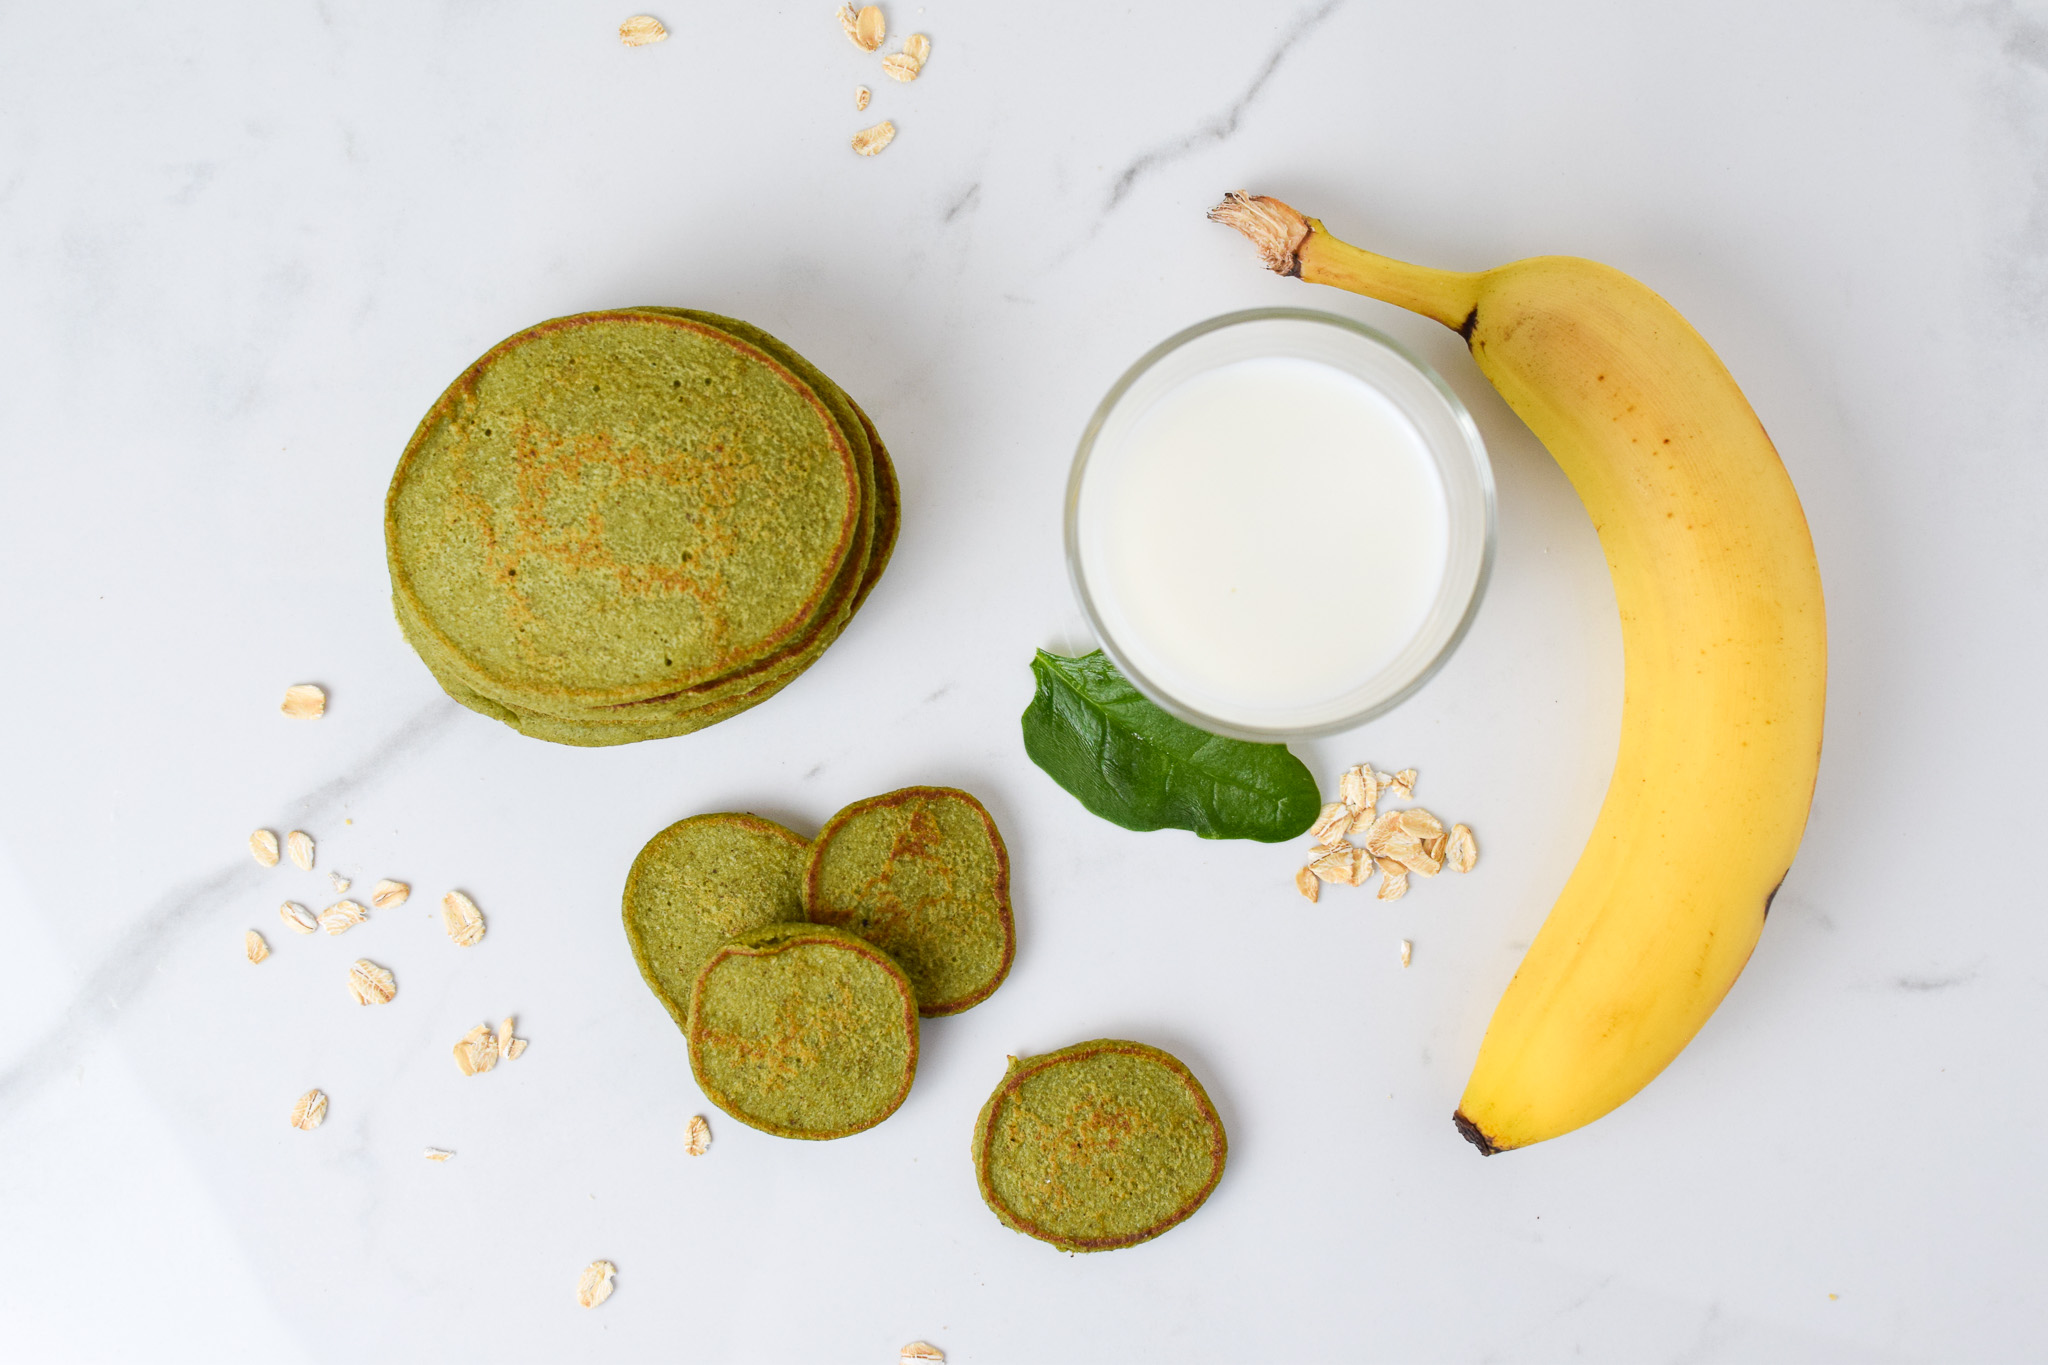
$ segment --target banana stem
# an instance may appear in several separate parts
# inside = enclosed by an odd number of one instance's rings
[[[1253,242],[1269,269],[1313,283],[1327,284],[1399,306],[1437,321],[1469,338],[1476,315],[1481,277],[1480,273],[1443,271],[1402,262],[1357,248],[1331,235],[1319,220],[1309,218],[1278,199],[1233,190],[1207,216],[1213,221],[1237,229]]]

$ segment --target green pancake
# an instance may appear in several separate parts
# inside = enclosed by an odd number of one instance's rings
[[[820,640],[809,656],[764,679],[750,679],[751,687],[738,695],[707,706],[634,711],[620,708],[610,714],[594,711],[592,720],[572,720],[525,710],[484,696],[433,665],[429,647],[416,640],[401,610],[399,623],[445,691],[462,705],[498,720],[531,737],[577,746],[607,746],[689,733],[763,702],[797,677],[836,636],[836,632]],[[878,512],[878,532],[885,526],[892,540],[897,519],[892,476],[885,481],[888,498]],[[879,575],[881,561],[874,561],[861,584],[856,603],[870,591]]]
[[[693,1074],[707,1099],[732,1116],[755,1128],[784,1137],[823,1140],[851,1135],[879,1123],[900,1107],[914,1079],[918,1050],[917,1002],[907,979],[886,954],[855,936],[822,925],[778,924],[742,934],[718,948],[693,985],[685,1028]]]
[[[1070,1252],[1120,1249],[1156,1237],[1190,1216],[1214,1190],[1224,1168],[1227,1144],[1222,1124],[1200,1083],[1176,1057],[1141,1043],[1098,1039],[1022,1061],[1012,1057],[1003,1080],[980,1113],[974,1132],[974,1163],[981,1196],[1004,1225]]]
[[[820,619],[811,630],[761,660],[722,679],[639,701],[591,709],[579,714],[557,711],[566,718],[601,722],[632,721],[644,715],[661,717],[654,725],[682,718],[708,704],[751,692],[786,668],[807,668],[839,634],[874,587],[892,552],[901,515],[894,470],[878,433],[859,407],[835,383],[777,338],[742,321],[707,312],[649,306],[627,311],[686,318],[730,332],[786,366],[819,397],[834,416],[871,478],[865,483],[874,515],[864,555],[853,558]]]
[[[875,586],[892,553],[900,520],[899,493],[892,463],[874,425],[848,395],[807,360],[772,335],[743,321],[707,312],[649,306],[629,311],[687,318],[726,331],[755,346],[789,368],[832,412],[870,477],[864,486],[874,513],[866,557],[846,579],[844,591],[835,595],[814,631],[793,641],[763,660],[720,681],[681,689],[675,694],[604,708],[623,715],[672,701],[688,706],[751,690],[755,682],[789,662],[806,668],[839,634]]]
[[[688,318],[619,311],[556,319],[499,344],[444,393],[408,444],[387,499],[387,549],[395,594],[407,629],[431,642],[435,671],[512,707],[535,710],[641,701],[747,670],[806,632],[863,573],[873,524],[871,454],[856,449],[832,408],[774,357],[726,332]]]
[[[893,545],[900,516],[893,470],[877,439],[873,444],[880,457],[874,463],[880,493],[876,500],[872,549],[838,591],[831,614],[803,637],[768,658],[728,678],[640,702],[566,712],[560,710],[538,713],[608,726],[645,724],[656,727],[699,716],[714,706],[727,714],[763,700],[809,666],[837,639],[879,579]],[[725,703],[741,699],[740,706],[726,708]]]
[[[751,814],[721,813],[696,816],[673,824],[655,835],[642,849],[630,871],[623,894],[623,924],[642,976],[680,1026],[686,1026],[691,988],[705,964],[728,938],[763,926],[802,920],[800,886],[809,842],[783,826]]]
[[[1008,973],[1016,950],[1007,851],[992,819],[975,797],[957,789],[915,786],[852,804],[831,818],[813,843],[803,882],[804,911],[812,922],[845,928],[881,948],[898,962],[918,993],[920,1013],[928,1017],[959,1013],[989,997]]]
[[[607,746],[689,733],[763,702],[797,676],[836,638],[836,630],[818,640],[807,656],[791,663],[786,671],[761,679],[748,679],[749,686],[735,696],[704,707],[655,703],[586,710],[587,719],[569,719],[521,708],[478,693],[449,671],[435,665],[432,642],[417,637],[401,603],[394,603],[402,630],[448,694],[463,705],[498,720],[527,735],[557,743],[582,746]],[[865,427],[876,457],[874,466],[878,490],[874,550],[846,616],[864,600],[880,577],[896,537],[900,511],[893,466],[871,424],[855,404],[854,410]]]
[[[898,486],[888,453],[867,415],[828,378],[773,336],[736,320],[685,310],[646,308],[625,311],[687,318],[729,330],[781,362],[813,389],[841,426],[864,471],[863,488],[872,482],[872,535],[867,537],[866,555],[850,558],[819,621],[764,660],[742,667],[727,679],[696,685],[639,702],[589,707],[534,699],[491,684],[464,669],[409,612],[403,596],[394,595],[394,607],[404,633],[448,693],[463,704],[536,737],[576,745],[609,745],[691,732],[765,700],[810,665],[839,634],[878,581],[892,551],[901,519]]]
[[[401,629],[449,694],[468,706],[533,733],[547,727],[562,730],[568,742],[616,743],[652,737],[657,733],[682,733],[716,721],[765,699],[803,671],[837,635],[838,627],[818,638],[803,657],[769,670],[749,675],[698,700],[694,693],[633,707],[577,710],[574,715],[563,715],[559,708],[537,709],[478,692],[460,674],[436,661],[431,641],[423,641],[402,610],[398,613]],[[592,741],[572,738],[582,727],[591,727],[593,733],[614,736]]]

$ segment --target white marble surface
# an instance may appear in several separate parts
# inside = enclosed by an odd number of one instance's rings
[[[668,44],[628,51],[612,35],[627,10],[578,0],[133,3],[0,6],[0,775],[0,1351],[12,1360],[883,1361],[920,1336],[957,1361],[1925,1361],[2042,1359],[2047,915],[2033,851],[2039,814],[2048,326],[2048,6],[2014,0],[1730,3],[944,3],[892,10],[934,40],[925,78],[897,88],[837,33],[828,4],[674,0]],[[1679,1064],[1620,1112],[1565,1140],[1482,1162],[1447,1122],[1489,1011],[1574,859],[1605,785],[1620,700],[1618,626],[1593,533],[1561,476],[1440,328],[1269,274],[1202,210],[1237,185],[1282,195],[1381,251],[1466,268],[1552,250],[1609,260],[1655,285],[1693,318],[1744,383],[1804,494],[1828,588],[1833,649],[1828,746],[1809,834],[1749,972]],[[1479,415],[1501,482],[1501,563],[1477,628],[1447,671],[1391,718],[1301,750],[1326,780],[1359,757],[1421,769],[1420,797],[1480,830],[1486,860],[1389,908],[1354,895],[1299,902],[1290,850],[1125,833],[1088,817],[1024,759],[1017,728],[1032,647],[1084,644],[1058,556],[1058,499],[1074,438],[1110,379],[1167,332],[1224,309],[1284,301],[1362,317],[1420,346]],[[868,405],[900,461],[907,519],[893,568],[850,633],[782,697],[698,737],[595,752],[531,743],[442,699],[389,620],[378,513],[397,450],[444,382],[499,337],[544,316],[646,301],[738,313],[788,338]],[[720,1118],[705,1160],[680,1154],[697,1095],[675,1030],[638,981],[616,916],[623,871],[646,836],[684,813],[744,806],[811,828],[851,798],[913,781],[967,785],[995,811],[1014,852],[1021,955],[1004,990],[973,1013],[929,1026],[916,1091],[890,1123],[842,1143],[790,1144]],[[1210,1084],[1233,1139],[1228,1176],[1198,1217],[1142,1249],[1073,1259],[1000,1228],[975,1198],[966,1138],[1005,1058],[1109,1032],[1171,1047]],[[278,899],[319,900],[326,870],[410,879],[425,894],[338,942],[279,933]],[[507,1070],[465,1081],[446,1050],[468,1025],[511,1011],[533,1049]],[[255,825],[317,833],[321,872],[258,870],[241,845]],[[451,950],[428,910],[447,885],[468,887],[491,917],[481,948]],[[398,1001],[359,1011],[341,990],[341,964],[360,953],[397,970]],[[333,692],[318,725],[278,717],[281,689],[310,678]],[[571,1301],[578,1268],[614,1259],[619,1292],[596,1313]],[[852,157],[845,139],[876,115],[902,130],[878,160]],[[286,1127],[289,1102],[311,1084],[333,1096],[318,1133]],[[257,969],[240,958],[249,925],[276,949]]]

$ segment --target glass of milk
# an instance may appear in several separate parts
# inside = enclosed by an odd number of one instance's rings
[[[1210,732],[1266,742],[1345,729],[1382,714],[1419,689],[1447,659],[1476,613],[1494,555],[1495,501],[1490,466],[1479,432],[1463,404],[1427,365],[1389,337],[1347,318],[1310,310],[1274,308],[1232,313],[1205,321],[1166,340],[1128,369],[1100,404],[1082,438],[1069,481],[1065,519],[1066,554],[1079,602],[1104,649],[1142,692],[1169,711]]]

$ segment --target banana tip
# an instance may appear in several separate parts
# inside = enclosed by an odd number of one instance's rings
[[[1465,1115],[1461,1109],[1453,1113],[1453,1122],[1461,1136],[1474,1145],[1483,1156],[1491,1156],[1504,1149],[1496,1146],[1477,1124]]]

